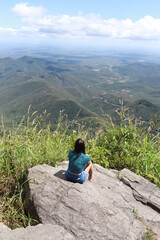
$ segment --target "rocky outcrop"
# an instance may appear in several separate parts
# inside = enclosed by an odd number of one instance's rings
[[[39,224],[36,226],[30,226],[26,228],[19,228],[14,230],[10,230],[1,232],[1,228],[0,231],[0,240],[63,240],[74,240],[75,238],[66,230],[62,227],[58,225],[53,225],[47,224],[45,225]],[[4,225],[3,228],[5,228]]]
[[[146,236],[152,236],[152,239],[160,239],[160,189],[150,182],[126,169],[119,171],[107,170],[97,165],[94,165],[94,177],[92,182],[86,181],[84,184],[72,183],[65,180],[65,171],[68,163],[64,162],[56,168],[46,165],[35,166],[29,170],[26,200],[26,206],[40,221],[42,224],[38,231],[38,226],[21,229],[25,234],[13,239],[52,239],[51,237],[45,238],[45,234],[59,234],[58,238],[53,237],[53,239],[75,239],[81,240],[86,239],[99,240],[131,240],[146,239]],[[20,230],[16,229],[5,233],[0,234],[0,239],[11,239],[13,238],[4,238],[5,234],[11,236]],[[41,238],[29,237],[33,233],[31,229],[37,227],[37,231],[36,235],[40,234]],[[28,238],[25,238],[27,230]],[[45,231],[48,225],[49,229]],[[41,234],[39,232],[41,228]]]
[[[119,177],[119,179],[122,181],[132,189],[132,192],[136,200],[141,202],[149,206],[154,209],[158,212],[160,213],[160,189],[158,188],[153,184],[148,181],[142,177],[137,175],[130,171],[126,169],[124,169],[120,172]]]

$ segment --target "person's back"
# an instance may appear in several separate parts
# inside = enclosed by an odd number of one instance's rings
[[[80,139],[78,139],[75,143],[75,147],[74,151],[71,151],[71,149],[68,156],[69,158],[69,163],[68,168],[66,172],[66,179],[70,181],[75,182],[83,183],[87,178],[87,174],[89,173],[89,180],[93,179],[92,178],[92,174],[93,170],[92,163],[90,160],[90,159],[89,155],[85,154],[85,148],[84,141]]]
[[[69,168],[68,166],[69,171],[71,171],[73,173],[77,173],[77,174],[82,172],[83,170],[84,172],[84,168],[85,164],[90,162],[90,157],[86,154],[82,153],[78,154],[75,152],[70,150],[69,154],[68,158],[69,156]]]

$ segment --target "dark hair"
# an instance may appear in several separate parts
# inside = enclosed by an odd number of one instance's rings
[[[79,138],[79,139],[76,140],[75,144],[74,153],[75,151],[78,155],[82,153],[85,154],[85,145],[83,140]]]

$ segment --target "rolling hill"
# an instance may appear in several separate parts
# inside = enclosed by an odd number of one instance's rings
[[[160,80],[159,64],[140,62],[136,59],[122,57],[96,56],[76,56],[54,55],[51,57],[37,57],[24,56],[17,59],[5,58],[0,58],[0,115],[3,115],[7,123],[14,121],[20,121],[23,115],[27,113],[27,109],[31,104],[31,110],[41,113],[47,110],[48,113],[51,113],[50,120],[52,124],[56,124],[60,110],[64,110],[64,113],[68,115],[69,120],[76,118],[77,114],[80,121],[85,120],[93,123],[98,121],[102,123],[105,118],[109,115],[117,121],[117,116],[116,112],[120,109],[119,99],[124,99],[124,103],[130,109],[130,113],[137,118],[141,118],[145,121],[149,121],[156,113],[160,112],[159,98],[160,84]]]
[[[46,110],[51,114],[51,120],[54,124],[58,118],[60,110],[65,110],[65,112],[68,116],[69,120],[74,119],[79,112],[79,118],[94,117],[98,116],[80,104],[71,92],[66,89],[63,85],[69,85],[74,86],[74,81],[73,84],[66,80],[64,80],[63,75],[64,71],[70,71],[61,67],[56,67],[55,64],[51,64],[50,62],[39,59],[35,59],[30,57],[23,57],[16,60],[8,58],[0,59],[0,94],[1,98],[0,105],[0,113],[9,121],[10,119],[15,120],[20,120],[23,115],[27,113],[27,109],[31,104],[32,111],[38,111],[40,114]],[[84,94],[85,88],[82,93]]]

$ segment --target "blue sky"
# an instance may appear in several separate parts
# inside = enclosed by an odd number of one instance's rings
[[[87,46],[115,46],[133,48],[144,48],[159,49],[160,45],[160,0],[107,0],[55,0],[34,0],[22,1],[10,0],[8,1],[2,1],[0,5],[0,43],[6,42],[7,43],[11,42],[15,44],[18,43],[24,44],[27,42],[65,45],[66,41],[71,45],[79,45],[83,44]]]
[[[136,20],[145,16],[149,15],[155,18],[160,18],[160,0],[131,0],[133,1],[125,0],[75,0],[49,0],[43,1],[45,0],[36,0],[20,1],[10,0],[8,1],[2,1],[0,5],[0,16],[1,14],[0,20],[4,20],[11,24],[13,19],[13,15],[10,10],[15,6],[16,3],[25,2],[29,3],[29,5],[33,6],[39,6],[39,5],[43,6],[52,14],[63,14],[76,15],[80,12],[83,12],[84,14],[95,13],[100,15],[105,18],[115,18],[120,19],[131,18],[132,20]]]

